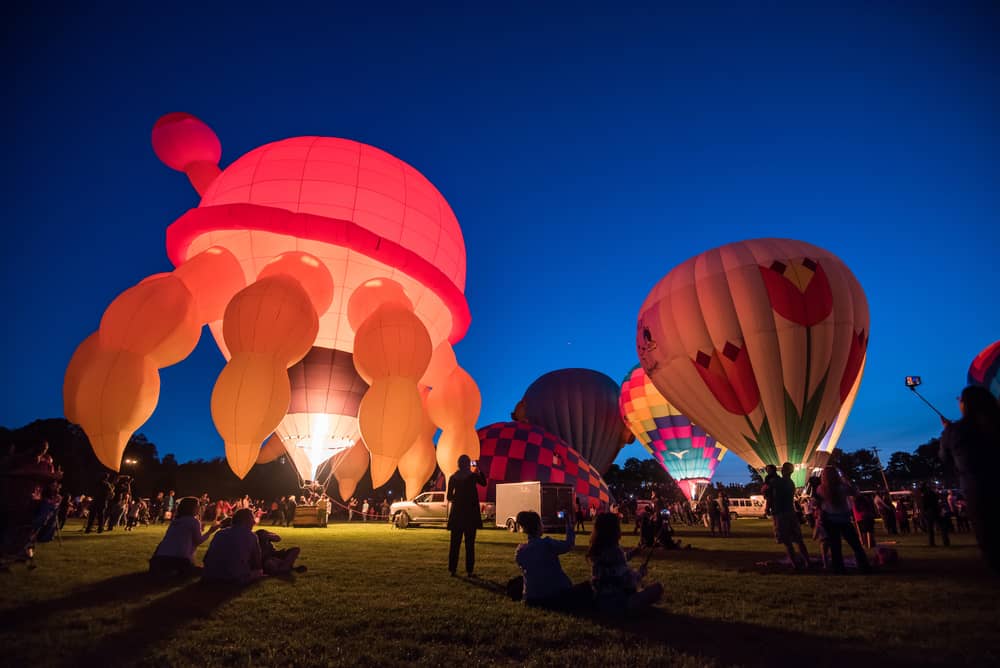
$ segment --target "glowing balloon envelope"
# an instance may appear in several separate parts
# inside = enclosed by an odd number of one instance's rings
[[[856,384],[868,345],[869,317],[865,293],[849,269],[834,254],[804,242],[778,239],[761,239],[730,244],[708,251],[674,268],[651,291],[639,311],[637,330],[637,350],[642,366],[657,389],[672,404],[754,467],[791,462],[797,466],[796,482],[802,484],[807,463],[830,429]]]
[[[294,453],[292,460],[302,481],[326,482],[317,478],[323,462],[361,441],[357,418],[360,402],[369,387],[355,370],[351,353],[315,347],[299,362],[288,369],[291,390],[290,407],[275,432],[288,451]]]

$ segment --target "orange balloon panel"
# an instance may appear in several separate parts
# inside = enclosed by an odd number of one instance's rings
[[[421,492],[424,485],[433,473],[436,466],[436,455],[433,437],[436,432],[437,428],[427,415],[425,407],[421,414],[421,423],[418,435],[414,443],[399,460],[398,469],[406,484],[406,498],[411,499]],[[422,399],[426,407],[427,388],[421,391]]]
[[[414,442],[420,430],[422,410],[421,397],[415,382],[411,379],[397,376],[375,378],[360,404],[358,419],[361,435],[371,455],[371,470],[373,487],[378,487],[387,482],[395,470],[398,460]]]
[[[423,376],[420,380],[420,384],[426,386],[435,387],[444,383],[446,379],[458,366],[456,357],[453,349],[451,345],[448,341],[443,341],[434,348],[430,362]]]
[[[437,464],[446,477],[449,477],[458,470],[458,458],[463,454],[474,460],[478,460],[480,453],[480,443],[477,432],[474,426],[468,426],[451,429],[444,429],[438,439],[436,453]]]
[[[94,451],[101,463],[114,470],[119,470],[122,455],[130,437],[152,414],[158,401],[160,382],[157,368],[149,358],[127,351],[114,351],[100,350],[95,353],[81,376],[73,399],[77,420],[87,435]]]
[[[104,348],[126,350],[142,355],[150,355],[158,367],[170,366],[186,358],[194,349],[200,336],[201,328],[193,295],[178,277],[167,274],[149,278],[120,294],[105,311],[99,328],[101,344]]]
[[[270,437],[261,448],[256,459],[256,464],[264,464],[272,462],[276,460],[280,457],[286,454],[284,446],[279,436],[276,434]]]
[[[195,253],[215,245],[222,245],[239,258],[247,283],[252,282],[270,259],[283,252],[301,250],[319,258],[328,269],[336,286],[330,308],[320,315],[319,330],[314,345],[352,352],[354,345],[354,330],[349,323],[347,311],[350,296],[365,282],[381,279],[390,279],[402,286],[414,306],[414,311],[425,325],[434,345],[448,339],[453,325],[453,316],[445,302],[429,287],[398,269],[378,261],[361,253],[333,244],[264,231],[205,232],[192,241],[187,252]],[[221,322],[211,323],[213,336],[225,356],[229,356],[222,332]]]
[[[317,313],[323,313],[329,308],[333,298],[334,286],[331,276],[325,267],[318,258],[300,251],[293,251],[280,255],[264,266],[259,275],[258,280],[269,276],[282,275],[287,275],[296,279],[309,296]]]
[[[865,293],[849,269],[834,254],[804,242],[779,239],[761,239],[730,244],[708,251],[676,267],[652,289],[638,313],[637,348],[641,364],[655,386],[671,404],[753,466],[791,462],[803,466],[829,430],[856,381],[868,342],[869,316]]]
[[[418,317],[398,304],[387,304],[380,307],[364,321],[355,336],[354,363],[359,374],[369,383],[374,378],[389,376],[398,376],[412,379],[414,383],[424,374],[432,356],[432,344],[426,329]]]
[[[441,386],[433,388],[427,398],[427,410],[433,422],[443,429],[453,426],[466,426],[473,427],[478,419],[482,401],[478,386],[469,374],[462,367],[456,367]]]
[[[285,365],[266,355],[249,353],[243,353],[235,357],[225,366],[216,382],[211,399],[211,412],[217,430],[224,440],[228,463],[238,477],[243,478],[256,461],[262,442],[273,433],[288,409],[290,397],[290,386]]]
[[[211,247],[190,258],[172,273],[183,282],[195,298],[198,313],[197,320],[201,325],[222,319],[226,306],[233,296],[246,285],[242,269],[237,259],[226,249],[219,247]]]
[[[99,334],[95,332],[85,339],[77,348],[68,364],[64,379],[63,391],[64,407],[64,414],[70,422],[79,423],[79,415],[76,403],[76,396],[82,376],[100,349]]]
[[[368,317],[374,313],[380,306],[390,303],[398,304],[408,311],[413,311],[413,304],[406,295],[404,289],[398,282],[383,278],[376,278],[365,282],[353,291],[348,299],[347,316],[351,328],[356,331]]]
[[[342,455],[338,455],[333,467],[333,475],[337,479],[339,492],[342,500],[347,501],[353,494],[357,484],[369,468],[369,452],[363,442],[359,441]]]
[[[227,307],[223,326],[229,350],[272,354],[276,359],[290,366],[302,359],[310,350],[318,327],[316,313],[306,292],[296,280],[288,276],[270,276],[250,285],[235,296]]]

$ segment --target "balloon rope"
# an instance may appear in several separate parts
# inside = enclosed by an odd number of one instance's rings
[[[367,516],[368,518],[383,519],[387,520],[391,517],[388,514],[384,515],[376,513],[370,511]],[[334,500],[332,497],[328,497],[330,503],[350,512],[353,511],[350,507]],[[354,514],[355,513],[360,516],[364,517],[364,515],[359,509],[353,509]],[[350,519],[350,514],[348,516]]]

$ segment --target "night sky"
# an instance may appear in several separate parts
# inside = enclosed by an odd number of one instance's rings
[[[199,201],[185,177],[161,165],[150,148],[150,127],[164,112],[189,111],[210,124],[223,142],[223,166],[263,142],[310,133],[351,138],[383,148],[422,171],[449,200],[465,232],[472,327],[455,351],[482,388],[481,425],[506,419],[527,386],[545,371],[572,366],[595,368],[618,380],[636,363],[634,336],[637,310],[655,282],[684,259],[729,241],[768,236],[802,238],[843,258],[865,288],[871,306],[872,328],[866,375],[840,446],[910,450],[941,431],[936,416],[903,387],[904,374],[923,375],[925,395],[947,414],[957,414],[956,400],[972,357],[1000,336],[1000,311],[996,305],[1000,242],[1000,61],[993,41],[1000,27],[996,6],[819,10],[735,2],[741,9],[696,10],[604,3],[601,9],[545,2],[445,10],[406,5],[310,12],[228,3],[229,8],[146,3],[102,3],[98,11],[73,6],[48,13],[37,2],[4,17],[5,233],[0,271],[7,322],[1,424],[10,427],[61,414],[64,365],[116,295],[149,274],[170,270],[163,242],[167,226]],[[160,407],[140,432],[181,460],[219,456],[224,449],[210,419],[209,394],[224,361],[207,331],[193,356],[162,372]],[[731,454],[719,469],[718,481],[745,481],[746,466]],[[647,455],[635,444],[618,457]]]

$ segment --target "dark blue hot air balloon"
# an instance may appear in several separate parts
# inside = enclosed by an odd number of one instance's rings
[[[530,385],[512,415],[517,420],[540,426],[563,439],[576,450],[601,474],[605,473],[624,444],[634,441],[634,436],[623,421],[619,411],[618,402],[620,389],[618,383],[603,373],[591,369],[571,368],[549,372],[540,377]]]

